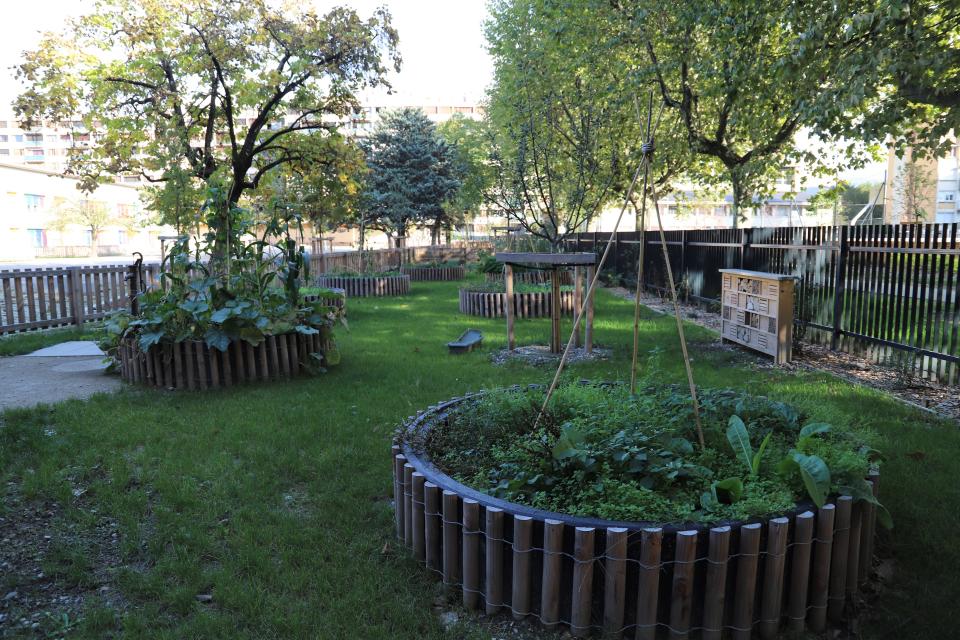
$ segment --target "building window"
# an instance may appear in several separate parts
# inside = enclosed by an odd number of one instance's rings
[[[122,245],[127,244],[127,232],[121,228],[117,233],[117,240],[118,240],[117,244]]]
[[[0,128],[8,128],[8,124],[7,121],[3,120],[0,120]]]
[[[24,194],[25,196],[26,206],[28,210],[38,210],[42,208],[44,203],[44,196],[35,194]]]
[[[9,137],[5,134],[1,135],[0,136],[0,142],[8,142]]]
[[[0,148],[0,156],[9,156],[10,154],[10,149],[6,148]]]
[[[93,233],[91,229],[86,229],[84,233],[84,242],[86,246],[92,246],[93,242]]]
[[[45,230],[41,229],[27,229],[28,234],[32,248],[42,248],[47,246]]]
[[[26,141],[34,143],[41,142],[43,141],[43,135],[38,133],[30,133],[26,135]]]
[[[16,142],[23,142],[24,138],[23,135],[19,134],[16,134],[14,137]]]

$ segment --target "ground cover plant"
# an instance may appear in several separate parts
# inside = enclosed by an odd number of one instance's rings
[[[680,387],[653,383],[660,369],[650,365],[647,380],[633,396],[624,384],[570,384],[557,388],[538,423],[536,418],[543,403],[545,389],[499,389],[464,401],[451,411],[446,420],[423,435],[423,442],[416,442],[442,470],[468,485],[494,496],[546,510],[576,515],[621,520],[675,523],[749,519],[792,511],[800,501],[811,501],[821,507],[829,495],[845,493],[872,500],[866,478],[874,452],[853,432],[810,420],[791,405],[726,389],[701,389],[699,394],[706,447],[698,447],[689,395]]]
[[[460,259],[452,259],[443,261],[437,260],[411,263],[404,266],[408,268],[453,268],[465,265],[465,261]]]
[[[28,410],[7,411],[0,420],[0,538],[23,539],[48,568],[30,573],[8,543],[0,547],[0,612],[10,617],[0,625],[0,635],[81,638],[369,638],[473,640],[512,637],[481,620],[445,630],[432,606],[443,594],[437,582],[395,544],[389,448],[396,425],[418,410],[465,392],[517,384],[549,382],[553,370],[512,362],[501,367],[490,364],[490,353],[505,347],[502,320],[459,316],[455,282],[426,282],[408,297],[351,300],[351,332],[337,332],[344,362],[322,377],[196,393],[172,393],[140,388]],[[880,553],[896,567],[861,625],[861,637],[879,640],[900,638],[943,639],[954,626],[954,596],[960,589],[960,549],[953,541],[958,527],[960,434],[956,426],[899,403],[887,395],[819,373],[772,368],[752,354],[716,345],[716,334],[688,325],[697,380],[703,387],[730,387],[786,402],[811,419],[857,435],[885,455],[880,496],[897,528],[881,532]],[[569,379],[618,380],[629,378],[633,304],[601,291],[597,297],[596,340],[612,351],[611,359],[571,364]],[[641,350],[663,346],[660,382],[683,382],[673,319],[644,310],[641,321]],[[485,332],[482,350],[450,357],[444,344],[469,326]],[[534,319],[516,326],[518,342],[542,341],[550,320]],[[43,525],[16,538],[11,527],[32,514],[43,514]],[[16,621],[39,608],[40,629],[24,632]],[[51,600],[63,594],[80,603],[66,607]]]

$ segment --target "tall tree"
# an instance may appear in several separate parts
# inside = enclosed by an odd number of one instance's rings
[[[322,16],[308,10],[277,9],[266,0],[101,0],[91,13],[71,20],[63,34],[46,34],[35,51],[27,52],[16,73],[27,88],[15,103],[16,114],[29,126],[38,121],[71,122],[80,114],[87,129],[98,131],[99,139],[91,147],[73,149],[66,171],[81,176],[89,189],[107,174],[137,173],[154,182],[173,178],[177,167],[187,167],[192,177],[205,182],[216,177],[226,190],[221,214],[224,224],[246,189],[255,189],[269,170],[300,158],[297,146],[289,143],[303,132],[335,128],[335,120],[356,108],[356,90],[384,84],[388,60],[398,69],[397,38],[386,9],[379,9],[364,21],[351,9],[339,7]]]
[[[487,121],[470,119],[460,114],[455,114],[451,118],[438,124],[437,132],[452,150],[455,172],[461,177],[461,186],[456,195],[449,205],[451,212],[463,217],[471,217],[477,215],[484,205],[486,196],[495,181],[490,163],[491,143],[491,134]]]
[[[804,105],[806,113],[820,131],[833,136],[885,144],[892,141],[901,154],[908,145],[922,155],[929,151],[939,154],[947,150],[950,141],[943,138],[960,129],[960,3],[934,0],[811,0],[792,4],[786,19],[805,28],[797,35],[798,64],[814,64],[826,52],[832,64],[818,94]]]
[[[757,197],[771,194],[775,179],[786,163],[802,159],[816,165],[816,155],[800,151],[794,144],[795,133],[806,123],[805,105],[820,93],[835,54],[827,51],[801,65],[796,61],[803,44],[796,37],[796,25],[787,21],[791,0],[775,0],[759,3],[749,0],[733,0],[685,3],[663,3],[645,0],[630,3],[614,1],[621,24],[621,42],[637,50],[638,76],[655,83],[664,104],[678,116],[679,126],[691,150],[721,165],[723,172],[707,170],[701,174],[708,181],[726,180],[733,189],[734,226],[742,215],[742,209]]]
[[[456,168],[453,150],[437,133],[435,126],[420,109],[406,108],[384,114],[369,138],[363,141],[369,170],[365,194],[366,210],[364,223],[367,227],[380,230],[398,241],[406,237],[410,225],[419,224],[431,227],[434,244],[439,241],[440,231],[451,222],[446,204],[457,194],[461,184]]]

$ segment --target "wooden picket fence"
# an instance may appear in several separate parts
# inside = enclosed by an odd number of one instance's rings
[[[0,335],[29,330],[75,325],[102,319],[114,311],[129,307],[129,285],[125,278],[129,268],[127,264],[0,270]],[[143,266],[147,286],[155,286],[159,266],[152,264]]]

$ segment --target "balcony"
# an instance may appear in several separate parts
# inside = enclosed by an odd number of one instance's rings
[[[38,155],[36,154],[23,155],[25,162],[30,163],[42,163],[45,161],[45,157],[42,153]]]

